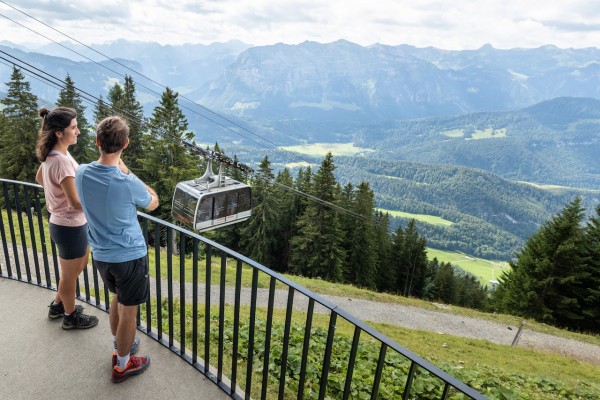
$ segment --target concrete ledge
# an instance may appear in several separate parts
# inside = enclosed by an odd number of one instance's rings
[[[112,344],[107,314],[87,304],[78,302],[85,307],[85,312],[97,316],[100,321],[97,327],[86,330],[65,331],[61,327],[61,319],[51,320],[47,318],[48,305],[54,296],[55,292],[24,283],[0,277],[0,399],[112,399],[116,398],[171,399],[230,399],[223,391],[179,357],[152,339],[140,333],[141,344],[139,354],[151,356],[151,366],[141,375],[116,385],[111,382],[111,366]]]

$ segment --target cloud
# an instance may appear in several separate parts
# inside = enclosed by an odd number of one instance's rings
[[[545,0],[543,8],[537,4],[520,0],[480,0],[476,2],[457,2],[453,0],[421,0],[412,3],[395,0],[329,0],[257,0],[241,2],[237,0],[137,0],[125,2],[117,0],[19,0],[18,7],[55,28],[87,44],[99,43],[121,39],[158,42],[162,44],[202,43],[207,44],[217,41],[239,40],[257,45],[263,45],[281,42],[291,44],[307,41],[330,42],[343,39],[362,45],[369,45],[377,42],[390,45],[408,44],[420,47],[434,46],[443,49],[476,49],[487,43],[497,48],[536,47],[546,44],[554,44],[560,47],[582,47],[597,46],[600,41],[600,3],[587,0]],[[37,41],[41,39],[0,18],[0,29],[4,39],[11,41]],[[0,13],[5,14],[37,30],[39,25],[0,3]],[[65,40],[52,31],[51,36],[58,41]]]
[[[75,2],[71,0],[20,0],[17,4],[13,5],[18,9],[40,20],[48,22],[48,20],[61,23],[74,22],[85,20],[90,21],[90,20],[103,19],[108,17],[112,18],[114,22],[124,21],[132,17],[128,6],[117,0],[79,0]]]
[[[555,21],[541,21],[542,24],[550,28],[555,29],[562,31],[575,32],[600,32],[600,23],[571,22]]]

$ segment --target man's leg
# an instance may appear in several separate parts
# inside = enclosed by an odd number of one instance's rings
[[[127,356],[130,352],[131,346],[134,340],[136,331],[138,305],[127,306],[118,303],[118,316],[116,333],[117,343],[117,352],[120,357]],[[112,324],[112,316],[111,318],[111,326]]]
[[[114,294],[112,299],[109,312],[109,320],[110,324],[111,332],[113,336],[117,336],[117,331],[119,323],[120,317],[119,319],[118,299],[118,295]]]

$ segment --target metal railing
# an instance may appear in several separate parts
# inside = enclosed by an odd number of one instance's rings
[[[148,243],[151,278],[151,297],[138,313],[138,329],[171,350],[215,383],[232,398],[325,399],[369,398],[374,399],[487,399],[483,395],[316,294],[264,266],[199,235],[140,212],[139,220]],[[49,236],[43,210],[42,189],[39,185],[2,179],[0,226],[2,249],[0,256],[0,276],[55,290],[60,279],[56,249]],[[110,303],[108,290],[102,283],[95,268],[88,266],[79,277],[76,297],[106,312]]]

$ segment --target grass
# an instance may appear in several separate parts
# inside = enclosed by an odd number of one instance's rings
[[[498,260],[488,260],[469,256],[463,253],[428,248],[427,253],[428,259],[437,258],[439,261],[448,262],[472,274],[480,281],[482,285],[490,286],[490,281],[499,279],[498,278],[502,273],[510,268],[507,262]]]
[[[378,211],[385,213],[389,213],[391,216],[409,219],[413,219],[434,225],[443,226],[449,226],[453,225],[453,222],[442,218],[441,217],[424,214],[416,214],[398,211],[377,208]]]
[[[487,128],[483,130],[477,130],[472,133],[471,138],[467,138],[466,140],[490,139],[491,138],[501,138],[506,137],[506,128],[496,129],[491,128]]]
[[[600,385],[597,380],[600,366],[584,363],[556,354],[530,349],[495,344],[482,340],[468,339],[399,327],[388,324],[370,323],[377,330],[461,380],[466,382],[492,399],[596,399],[600,394]],[[306,387],[308,391],[306,398],[313,398],[318,390],[318,373],[323,355],[323,337],[329,325],[329,316],[314,313],[312,323],[311,349]],[[292,314],[285,398],[293,399],[297,392],[297,371],[302,345],[302,335],[307,314],[295,309]],[[351,339],[354,332],[353,325],[339,318],[336,326],[329,385],[343,380]],[[285,318],[285,310],[275,309],[273,316],[273,326],[267,398],[277,397],[283,325]],[[359,352],[360,362],[355,365],[355,388],[366,387],[371,383],[379,347],[371,338],[363,334],[360,339]],[[256,314],[255,331],[254,368],[252,374],[252,397],[260,398],[265,328],[266,310],[259,307]],[[248,355],[249,308],[243,305],[240,309],[240,323],[237,372],[237,385],[243,389],[247,378],[246,360]],[[223,373],[231,377],[232,367],[232,343],[234,312],[233,307],[227,305],[224,310],[224,334]],[[390,374],[397,370],[401,380],[406,371],[393,361],[400,354],[388,350],[383,383],[380,389],[389,395],[378,398],[397,398],[399,387],[390,389]],[[219,311],[217,307],[211,307],[210,327],[211,331],[210,360],[212,365],[216,365],[219,355],[217,346]],[[179,304],[175,304],[173,338],[180,342]],[[186,337],[187,349],[191,348],[191,310],[186,306]],[[167,305],[163,302],[163,331],[168,332],[166,313]],[[199,326],[203,327],[206,317],[202,307],[198,314]],[[204,336],[198,337],[198,347],[203,357]],[[337,398],[335,391],[330,398]],[[156,327],[155,316],[152,326]]]

